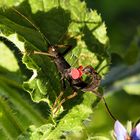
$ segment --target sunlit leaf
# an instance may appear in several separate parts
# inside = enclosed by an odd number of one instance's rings
[[[65,57],[68,62],[73,66],[77,66],[81,65],[85,66],[90,65],[94,67],[98,71],[100,71],[100,75],[103,76],[108,72],[108,66],[110,62],[108,51],[108,38],[106,34],[106,29],[105,25],[102,20],[100,15],[94,10],[88,10],[85,3],[78,0],[64,1],[66,0],[54,1],[50,0],[42,1],[33,0],[25,1],[10,1],[6,0],[1,4],[0,17],[0,28],[1,30],[0,35],[2,38],[6,38],[9,42],[13,43],[23,54],[22,62],[26,65],[27,68],[33,72],[33,74],[28,81],[24,82],[23,86],[25,90],[29,92],[33,101],[38,103],[42,101],[48,103],[50,108],[61,91],[61,78],[55,65],[49,57],[45,56],[32,54],[32,50],[41,51],[47,51],[49,44],[56,45],[63,45],[68,44],[73,46],[73,49],[69,51]],[[97,106],[99,100],[96,100],[96,96],[92,93],[85,93],[84,96],[81,92],[77,92],[80,94],[74,99],[66,102],[64,106],[65,111],[56,119],[56,123],[52,118],[56,125],[53,129],[49,128],[49,132],[46,133],[46,131],[43,126],[36,128],[29,132],[27,130],[27,136],[25,133],[25,138],[31,135],[33,140],[39,137],[43,139],[47,137],[49,139],[59,139],[60,137],[64,137],[68,138],[70,134],[76,132],[80,133],[84,128],[84,121],[88,119],[89,115],[93,113],[93,109]],[[51,119],[52,117],[51,110],[47,110]],[[72,90],[66,90],[65,93],[70,94]],[[12,9],[11,6],[16,6]],[[24,135],[21,136],[24,140]],[[52,127],[54,125],[49,123]],[[42,138],[40,132],[40,130],[42,134]]]

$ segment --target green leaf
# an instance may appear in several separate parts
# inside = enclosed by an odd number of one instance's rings
[[[70,109],[68,114],[63,117],[63,118],[59,120],[59,122],[57,126],[51,125],[53,124],[42,125],[41,127],[37,128],[34,127],[36,126],[30,126],[26,133],[20,136],[19,137],[20,140],[29,138],[34,140],[35,139],[39,137],[40,137],[41,140],[48,139],[62,139],[60,138],[67,139],[72,139],[73,137],[77,137],[77,134],[79,134],[78,137],[82,138],[83,136],[84,129],[84,125],[86,126],[90,120],[89,115],[90,114],[92,114],[91,104],[94,102],[94,103],[98,104],[98,100],[95,99],[93,94],[91,93],[89,93],[90,97],[85,95],[84,96],[85,100],[80,104],[75,106],[74,108]],[[80,102],[80,100],[78,97],[77,101]],[[31,130],[31,128],[35,128]],[[87,120],[84,119],[86,118]]]
[[[5,44],[1,43],[1,51],[0,55],[1,59],[0,64],[0,132],[1,140],[5,140],[8,139],[13,140],[26,130],[30,124],[31,126],[32,122],[34,125],[39,126],[45,123],[47,121],[41,115],[39,111],[35,108],[35,104],[33,105],[29,100],[29,96],[22,90],[22,86],[21,85],[23,81],[23,76],[19,70],[19,67],[15,58],[13,54],[8,48]],[[7,54],[7,56],[5,55],[3,54]],[[8,66],[12,65],[11,66],[11,67]]]
[[[135,35],[133,40],[132,40],[130,45],[126,52],[125,53],[124,59],[127,63],[127,64],[131,65],[137,62],[138,60],[139,62],[140,51],[139,46],[140,32],[140,26],[139,28],[138,26],[137,31],[136,35]]]
[[[14,1],[10,2],[7,0],[1,6],[5,5],[7,7],[1,9],[0,14],[0,36],[7,39],[14,44],[20,51],[25,52],[23,56],[22,60],[26,67],[34,73],[31,78],[23,84],[25,90],[29,92],[33,101],[38,102],[45,101],[51,107],[57,97],[61,91],[61,78],[55,65],[49,57],[45,56],[32,54],[33,50],[45,52],[48,48],[48,44],[57,45],[66,45],[68,44],[73,46],[73,49],[69,51],[67,55],[64,56],[71,66],[76,67],[80,65],[86,66],[89,65],[93,66],[97,71],[100,71],[100,75],[103,76],[108,72],[108,66],[110,63],[110,58],[108,52],[108,38],[106,34],[106,29],[105,25],[100,17],[95,10],[88,10],[85,3],[78,0],[64,1],[66,0],[54,1],[50,0],[40,1],[36,0],[22,1]],[[62,137],[69,138],[70,134],[76,132],[80,132],[84,129],[83,123],[93,112],[93,108],[95,108],[100,100],[95,100],[96,96],[91,93],[85,93],[84,96],[81,92],[77,92],[80,94],[75,99],[68,101],[64,104],[64,108],[67,111],[62,113],[55,121],[59,121],[53,130],[46,134],[45,133],[45,129],[41,130],[43,134],[42,138],[54,139],[58,139]],[[34,133],[35,129],[31,132],[31,135],[37,136],[40,128],[36,128],[38,129],[36,133]],[[65,92],[66,95],[72,91],[68,88]],[[15,9],[9,7],[11,6],[16,6]],[[50,118],[54,116],[50,116]]]
[[[37,139],[43,140],[47,138],[46,136],[48,135],[53,128],[54,126],[52,124],[48,124],[46,125],[42,125],[41,127],[37,128],[33,125],[29,127],[27,131],[23,134],[18,137],[17,139],[20,140],[24,140],[28,139],[35,140],[39,140]]]
[[[67,61],[72,65],[77,58],[75,66],[84,65],[91,65],[99,70],[109,64],[109,58],[107,50],[108,39],[106,35],[106,29],[104,23],[103,24],[101,18],[96,11],[88,11],[84,2],[81,3],[79,0],[74,0],[69,2],[61,1],[59,3],[54,1],[53,3],[48,1],[37,6],[34,5],[30,5],[30,2],[25,1],[16,7],[21,13],[20,15],[18,12],[12,9],[4,9],[1,13],[0,25],[1,27],[1,36],[6,38],[15,44],[21,51],[27,50],[38,50],[42,51],[47,50],[47,47],[42,34],[44,34],[51,44],[68,43],[70,39],[75,40],[77,44],[72,51],[68,53],[66,57]],[[45,101],[51,105],[50,99],[54,98],[56,96],[60,93],[60,78],[54,64],[47,56],[29,55],[25,54],[22,61],[26,64],[27,68],[33,70],[33,75],[29,81],[24,84],[24,88],[31,94],[33,100],[37,102],[41,101],[41,100]],[[42,33],[38,32],[38,30],[34,29],[34,23],[39,26]],[[29,22],[30,18],[32,20],[33,24]],[[104,69],[103,73],[107,72],[107,69]],[[75,5],[79,5],[79,8],[75,7]],[[27,16],[29,20],[27,19],[23,16]]]
[[[71,137],[70,136],[75,134],[76,135],[77,133],[81,133],[83,131],[84,127],[84,122],[86,126],[87,125],[86,122],[90,121],[90,117],[88,120],[89,114],[92,114],[93,112],[92,107],[91,109],[91,104],[94,103],[96,107],[96,103],[97,105],[99,100],[97,100],[95,99],[93,94],[91,93],[87,93],[88,95],[88,97],[85,93],[83,97],[84,99],[81,104],[77,105],[76,106],[69,110],[68,114],[67,114],[63,117],[64,118],[60,120],[56,128],[49,134],[47,138],[50,139],[57,139],[62,137],[67,138]],[[81,99],[80,100],[78,97],[77,102],[80,102]]]
[[[19,69],[19,65],[18,67],[17,61],[15,57],[11,51],[5,46],[5,43],[4,45],[1,41],[0,44],[0,65],[5,68],[9,70],[10,71],[14,71],[12,72],[20,70]],[[8,63],[5,63],[6,62]]]
[[[36,109],[27,102],[27,99],[18,93],[23,94],[23,91],[16,89],[10,88],[8,84],[7,86],[6,83],[2,83],[0,80],[0,118],[0,124],[2,131],[1,129],[0,135],[3,135],[3,139],[5,140],[5,138],[13,140],[17,137],[27,129],[29,125],[33,124],[32,123],[38,126],[39,126],[45,123],[46,121]]]
[[[140,38],[140,28],[139,26],[135,27],[129,30],[135,30],[133,31],[126,31],[126,29],[124,28],[130,29],[125,25],[124,24],[125,28],[122,26],[118,27],[120,28],[119,30],[122,31],[121,27],[124,31],[123,32],[127,33],[126,36],[122,37],[123,35],[116,36],[118,33],[116,30],[118,30],[118,29],[116,26],[115,31],[116,32],[111,34],[114,35],[115,35],[114,38],[115,36],[114,40],[112,37],[113,43],[112,42],[111,53],[113,54],[117,54],[121,58],[120,63],[126,63],[128,65],[132,65],[138,62],[140,58],[139,40]],[[115,62],[114,60],[114,65],[117,60],[119,59],[115,57],[112,59],[116,60]],[[130,35],[129,33],[130,37],[129,36],[128,38],[128,32],[132,33]],[[117,39],[118,40],[114,42],[113,41],[115,40]],[[119,37],[120,39],[119,41],[118,39]],[[132,38],[132,40],[129,39]],[[137,31],[136,29],[137,27]]]
[[[16,126],[17,128],[15,130],[17,129],[18,133],[22,130],[22,131],[26,129],[30,123],[35,123],[37,125],[43,124],[45,121],[36,110],[27,103],[29,102],[22,100],[26,98],[24,98],[20,95],[18,95],[19,93],[18,89],[17,91],[11,88],[10,88],[1,82],[0,91],[1,92],[0,96],[2,98],[0,104],[1,102],[1,107],[4,109],[0,112],[4,115],[1,116],[1,119],[7,118],[8,116],[8,121],[11,121],[9,122],[14,124],[13,125],[12,127],[5,122],[6,121],[0,121],[4,124],[2,125],[8,125],[8,132],[10,133],[10,129],[14,127],[13,126]],[[3,98],[1,96],[3,96],[9,98],[10,98],[10,104],[8,104],[8,102],[3,101]],[[14,112],[11,112],[10,114],[10,110],[14,110]],[[22,128],[21,130],[19,129],[20,127]],[[12,106],[9,105],[12,104]],[[21,94],[21,91],[20,92]]]

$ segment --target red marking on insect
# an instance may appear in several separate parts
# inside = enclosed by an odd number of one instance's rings
[[[81,78],[81,77],[83,74],[82,69],[83,71],[83,66],[78,67],[80,68],[72,68],[71,71],[71,76],[74,80],[75,79]]]

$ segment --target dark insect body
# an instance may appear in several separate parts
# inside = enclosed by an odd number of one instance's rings
[[[49,46],[48,51],[46,52],[39,52],[35,51],[32,53],[37,54],[47,55],[51,57],[56,65],[58,70],[61,75],[61,79],[64,84],[64,82],[65,79],[68,80],[71,86],[74,90],[80,89],[85,92],[88,91],[94,91],[94,89],[98,87],[100,83],[101,78],[97,72],[96,72],[92,66],[86,66],[84,69],[82,66],[78,68],[71,68],[71,67],[68,62],[67,62],[62,54],[58,52],[57,47],[59,46]],[[92,79],[90,83],[85,83],[87,82],[83,81],[81,77],[84,74],[91,76]],[[74,78],[74,74],[75,76],[76,74],[80,74],[75,77],[77,78]],[[64,52],[63,54],[65,54]],[[66,51],[67,53],[67,50]],[[77,73],[78,72],[80,73]]]
[[[99,94],[98,89],[101,79],[100,75],[98,74],[92,66],[87,66],[83,68],[81,65],[79,68],[72,68],[66,60],[65,61],[64,55],[70,50],[71,46],[67,45],[69,48],[65,50],[63,54],[62,54],[56,49],[60,46],[58,45],[54,46],[49,43],[47,39],[37,26],[33,23],[26,17],[20,13],[17,9],[13,8],[12,8],[14,11],[30,23],[40,34],[47,44],[49,44],[48,50],[47,52],[43,52],[33,51],[33,54],[47,55],[47,56],[51,57],[54,62],[55,63],[58,70],[61,75],[62,85],[63,85],[63,89],[65,89],[65,81],[63,80],[67,80],[70,84],[73,90],[73,93],[70,95],[61,100],[57,107],[56,106],[56,105],[58,101],[63,95],[63,90],[60,94],[56,100],[52,108],[52,110],[54,114],[58,111],[61,106],[65,101],[74,97],[77,95],[77,90],[79,90],[79,89],[84,92],[90,91],[96,94],[99,98],[103,99],[104,105],[105,103],[106,108],[110,115],[114,120],[116,120],[115,118],[110,111],[103,96]],[[84,74],[89,76],[91,78],[90,82],[85,82],[82,78],[82,77]],[[55,106],[56,108],[54,111]]]
[[[61,101],[57,107],[56,106],[57,103],[59,99],[63,96],[63,92],[62,91],[56,100],[52,108],[54,110],[55,106],[56,107],[56,111],[55,109],[54,114],[56,113],[61,106],[65,101],[74,97],[77,95],[77,90],[79,90],[79,89],[84,92],[90,91],[96,94],[99,98],[103,99],[104,102],[107,109],[109,113],[110,114],[111,114],[103,96],[98,93],[98,88],[100,84],[101,78],[100,76],[95,70],[92,66],[86,66],[84,69],[81,65],[79,68],[71,68],[71,67],[67,61],[65,59],[63,55],[64,55],[66,51],[67,53],[67,49],[62,55],[57,49],[58,46],[49,46],[48,51],[46,52],[39,52],[35,51],[32,53],[37,54],[46,55],[51,57],[56,65],[56,66],[58,70],[61,75],[61,77],[63,89],[65,89],[65,78],[68,82],[69,81],[71,88],[72,86],[73,91],[74,92],[70,95],[66,97]],[[83,74],[89,75],[91,79],[90,83],[89,81],[88,83],[83,80],[82,77]],[[113,116],[112,114],[111,116]]]

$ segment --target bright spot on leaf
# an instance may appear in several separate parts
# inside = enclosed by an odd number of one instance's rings
[[[17,61],[14,55],[9,49],[6,45],[1,42],[0,43],[0,66],[1,66],[9,70],[10,71],[17,71],[19,68]]]
[[[4,115],[2,114],[4,113],[0,112],[0,118]]]

